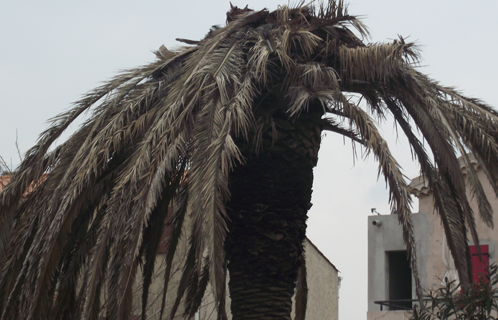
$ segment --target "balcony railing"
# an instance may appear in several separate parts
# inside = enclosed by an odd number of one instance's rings
[[[379,304],[380,306],[380,311],[383,311],[383,306],[389,307],[389,310],[412,310],[413,304],[414,302],[418,302],[420,300],[414,299],[398,299],[394,300],[374,301],[375,304]],[[425,299],[422,301],[430,301],[430,299]]]
[[[414,303],[418,305],[419,300],[417,299],[395,299],[397,300],[392,300],[374,301],[374,303],[380,305],[380,311],[383,311],[384,306],[389,308],[389,310],[412,310],[413,308]],[[433,301],[433,299],[423,299],[422,302],[424,303],[425,307],[428,307],[426,302]],[[498,295],[493,295],[493,299],[497,299],[498,301]]]

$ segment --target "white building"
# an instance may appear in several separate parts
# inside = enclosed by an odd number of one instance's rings
[[[367,319],[400,320],[410,318],[410,312],[402,309],[412,309],[412,299],[416,299],[415,288],[409,263],[406,254],[406,246],[403,241],[401,226],[398,224],[397,215],[377,215],[368,217],[368,308]],[[439,216],[434,211],[433,196],[423,179],[419,177],[411,181],[412,192],[419,200],[419,212],[412,214],[417,250],[417,262],[422,288],[429,289],[440,286],[444,278],[454,279],[457,275],[447,246]],[[472,258],[474,279],[478,278],[483,269],[484,265],[494,262],[498,254],[498,233],[488,228],[478,216],[476,221],[482,255],[482,262],[476,255]],[[495,224],[498,220],[498,201],[485,175],[479,168],[477,161],[472,161],[493,209]],[[477,203],[473,199],[470,205],[477,216]],[[469,244],[471,253],[476,251],[471,240]],[[466,169],[462,164],[461,169],[465,175]]]

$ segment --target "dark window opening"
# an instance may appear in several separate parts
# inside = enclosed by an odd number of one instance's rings
[[[393,301],[390,305],[389,310],[404,310],[412,308],[412,301],[398,301],[401,300],[412,300],[412,273],[406,251],[396,251],[394,252],[387,252],[388,266],[389,273],[388,278],[389,300]],[[399,300],[395,302],[392,300]]]

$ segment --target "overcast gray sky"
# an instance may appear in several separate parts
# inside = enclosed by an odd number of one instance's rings
[[[23,153],[34,144],[39,133],[46,128],[46,120],[66,109],[83,94],[122,70],[151,62],[155,58],[151,52],[163,44],[170,49],[179,46],[174,38],[202,39],[212,25],[223,24],[230,2],[190,0],[179,1],[159,0],[126,1],[120,0],[54,1],[17,0],[3,2],[0,14],[0,154],[15,166],[19,161],[15,146],[17,130],[19,147]],[[498,45],[496,40],[498,33],[498,1],[423,0],[415,1],[385,0],[352,0],[349,7],[351,14],[362,16],[372,35],[371,42],[390,41],[400,35],[421,45],[423,61],[421,70],[445,85],[458,87],[466,95],[480,98],[493,106],[497,106]],[[350,142],[329,134],[324,140],[315,174],[313,201],[314,205],[309,214],[308,236],[340,271],[343,278],[340,294],[340,319],[362,319],[366,318],[367,280],[367,216],[373,207],[383,214],[389,213],[388,196],[383,180],[377,181],[377,165],[373,158],[359,159],[354,166]],[[410,152],[403,139],[397,140],[391,123],[382,128],[409,178],[418,176],[418,167],[411,163]],[[287,1],[233,0],[234,5],[273,9]]]

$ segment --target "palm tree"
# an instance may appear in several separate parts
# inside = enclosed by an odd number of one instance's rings
[[[296,304],[297,318],[304,318],[306,295],[303,243],[313,178],[312,169],[316,164],[323,129],[348,137],[374,155],[390,189],[391,206],[398,211],[415,276],[417,269],[410,212],[411,197],[402,171],[379,132],[374,118],[381,120],[391,114],[410,143],[413,154],[435,195],[435,202],[464,288],[468,287],[470,266],[466,232],[478,243],[473,215],[465,193],[465,183],[457,158],[458,153],[468,165],[468,151],[476,156],[498,196],[498,113],[479,100],[468,98],[448,87],[444,87],[417,71],[418,50],[402,38],[391,43],[364,44],[368,32],[359,19],[348,14],[343,2],[330,0],[325,6],[282,7],[272,12],[231,7],[225,27],[213,28],[202,41],[181,40],[190,45],[174,53],[161,46],[154,63],[125,72],[84,96],[72,109],[54,118],[50,128],[42,133],[37,144],[29,150],[0,200],[0,319],[129,319],[137,269],[143,268],[142,319],[146,318],[146,307],[158,244],[164,224],[172,226],[167,246],[164,292],[168,291],[170,267],[181,235],[189,234],[189,245],[172,315],[185,297],[185,316],[196,312],[207,286],[211,282],[219,317],[224,320],[227,270],[230,276],[231,311],[234,319],[290,319],[293,291],[300,293]],[[468,166],[469,186],[479,201],[479,215],[492,227],[492,212],[472,165]],[[50,150],[55,140],[78,116],[90,110],[92,114],[66,142]],[[35,186],[27,196],[24,191]]]

